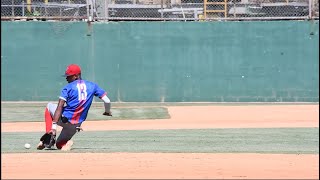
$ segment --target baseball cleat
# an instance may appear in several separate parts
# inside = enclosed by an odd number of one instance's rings
[[[80,127],[76,127],[76,131],[79,132],[84,130]]]
[[[70,140],[60,149],[63,151],[70,151],[72,147],[73,143],[73,142],[74,141]]]
[[[41,140],[37,146],[37,150],[41,150],[45,148],[45,147],[42,141]]]

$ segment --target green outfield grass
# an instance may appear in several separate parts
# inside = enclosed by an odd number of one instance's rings
[[[102,115],[103,109],[103,102],[93,102],[88,114],[88,119],[93,120],[115,120],[138,119],[164,119],[171,118],[166,107],[173,106],[239,106],[262,105],[318,105],[318,103],[226,103],[200,102],[198,103],[194,102],[190,103],[186,102],[168,102],[164,103],[154,102],[135,102],[127,103],[129,102],[122,103],[116,102],[112,103],[112,107],[113,117],[107,117]],[[48,102],[1,102],[1,122],[40,122],[44,120],[44,110]]]
[[[154,119],[165,119],[170,118],[167,108],[163,107],[134,107],[112,108],[113,117],[109,117],[102,115],[104,111],[102,103],[101,106],[95,106],[90,109],[88,115],[87,119],[94,120],[116,120],[139,119],[139,120],[146,119],[150,120]],[[1,122],[44,122],[44,112],[45,106],[26,106],[22,108],[11,106],[2,107],[1,116]]]
[[[75,135],[73,148],[71,152],[91,152],[95,153],[126,152],[153,152],[176,153],[268,153],[273,154],[277,153],[282,154],[319,154],[319,128],[241,128],[237,129],[229,128],[227,129],[201,129],[167,130],[147,130],[95,131],[81,132]],[[48,150],[36,151],[36,146],[42,133],[38,132],[26,133],[20,132],[14,133],[4,132],[1,137],[1,149],[2,153],[29,153],[40,152],[44,153],[63,152],[55,150]],[[33,147],[28,150],[24,148],[24,143],[30,143]]]

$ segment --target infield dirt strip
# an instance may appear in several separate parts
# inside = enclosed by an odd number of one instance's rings
[[[126,179],[138,179],[142,178],[153,179],[178,179],[182,178],[191,179],[203,179],[207,178],[216,179],[269,179],[273,178],[282,179],[319,179],[319,154],[247,154],[191,153],[75,153],[70,152],[64,153],[2,153],[2,179],[44,179],[48,178],[55,179],[115,179],[119,178]],[[319,105],[252,105],[248,106],[167,106],[171,118],[158,120],[128,120],[90,121],[90,119],[83,123],[84,131],[109,130],[136,130],[159,129],[192,129],[215,128],[256,128],[289,127],[319,127]],[[44,130],[44,122],[22,122],[17,123],[2,123],[2,132],[35,132]]]

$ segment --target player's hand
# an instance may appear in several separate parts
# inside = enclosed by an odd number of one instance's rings
[[[108,116],[112,116],[112,113],[110,111],[109,113],[105,112],[104,111],[103,115]]]

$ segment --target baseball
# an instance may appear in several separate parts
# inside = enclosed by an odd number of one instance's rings
[[[28,149],[32,146],[31,145],[27,143],[23,146],[27,149]]]

